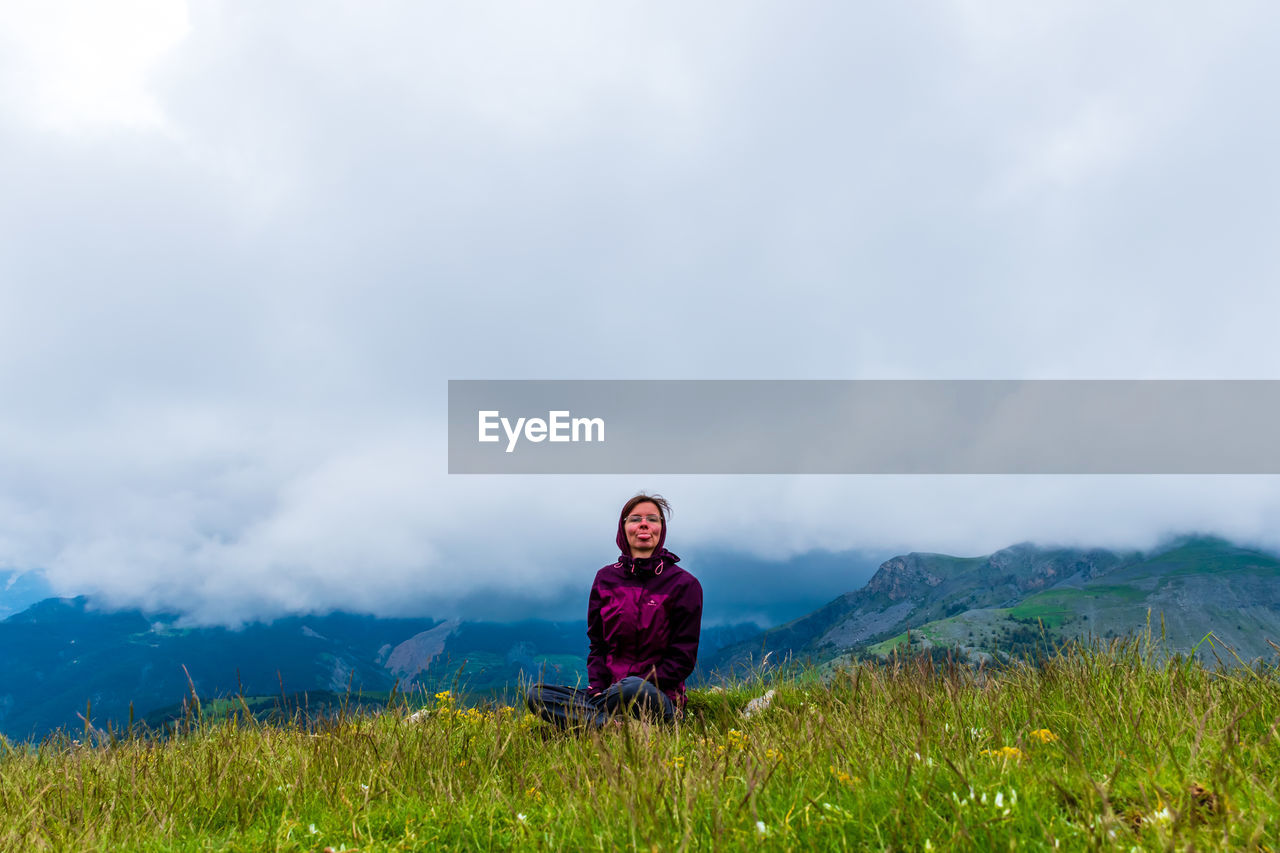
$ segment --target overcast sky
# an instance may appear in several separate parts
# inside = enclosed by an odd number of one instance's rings
[[[1149,547],[1169,534],[1197,529],[1280,548],[1280,479],[1273,477],[451,477],[446,474],[445,407],[448,378],[1091,378],[1280,379],[1280,199],[1279,10],[1273,3],[1099,2],[694,3],[636,2],[9,2],[0,3],[0,570],[44,569],[55,590],[227,622],[336,607],[372,613],[479,614],[497,592],[539,616],[582,604],[594,569],[611,559],[618,505],[639,488],[664,492],[676,506],[668,546],[687,556],[726,549],[777,560],[816,549],[983,554],[1018,541]],[[769,599],[778,582],[743,574],[708,578],[710,588]]]

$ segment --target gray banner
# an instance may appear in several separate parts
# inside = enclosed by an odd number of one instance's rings
[[[449,385],[449,473],[455,474],[1280,474],[1280,449],[1273,437],[1280,420],[1280,380],[1205,381],[1036,381],[618,380],[450,380]]]

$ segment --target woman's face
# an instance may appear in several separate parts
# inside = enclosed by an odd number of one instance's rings
[[[624,521],[624,530],[632,556],[641,558],[651,556],[657,546],[661,533],[661,514],[656,504],[645,501],[634,506]]]

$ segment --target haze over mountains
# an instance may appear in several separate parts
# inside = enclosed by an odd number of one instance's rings
[[[444,687],[459,687],[478,697],[517,690],[520,683],[539,677],[567,683],[585,681],[585,623],[536,620],[493,622],[428,619],[390,619],[342,614],[290,617],[237,630],[182,627],[178,615],[99,611],[80,599],[45,599],[0,622],[0,731],[14,740],[40,736],[58,727],[81,729],[85,712],[99,726],[148,715],[153,723],[194,691],[203,699],[221,696],[363,696],[382,703],[390,690],[429,693]],[[973,658],[1047,648],[1071,638],[1119,636],[1145,628],[1149,609],[1158,632],[1162,616],[1169,651],[1209,651],[1201,642],[1210,631],[1245,661],[1275,653],[1267,641],[1280,642],[1280,559],[1212,537],[1184,538],[1152,553],[1016,545],[980,558],[911,553],[884,561],[867,584],[785,624],[764,631],[750,621],[704,626],[698,678],[709,679],[759,661],[765,653],[823,663],[854,654],[883,653],[904,642],[909,628],[917,647],[948,647]]]

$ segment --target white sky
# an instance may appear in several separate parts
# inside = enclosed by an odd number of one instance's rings
[[[665,492],[677,506],[670,544],[680,554],[722,547],[778,558],[816,548],[985,553],[1020,540],[1147,547],[1168,534],[1199,529],[1280,548],[1280,481],[1273,477],[1013,478],[451,478],[445,475],[445,380],[455,378],[1280,378],[1275,318],[1280,316],[1280,111],[1274,107],[1280,11],[1272,4],[1046,2],[764,3],[259,3],[141,1],[0,3],[0,570],[44,568],[56,589],[227,621],[329,607],[403,614],[500,593],[529,600],[529,616],[584,593],[594,568],[611,559],[616,506],[639,487]],[[732,579],[737,588],[773,595],[770,578]]]

